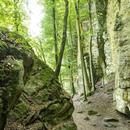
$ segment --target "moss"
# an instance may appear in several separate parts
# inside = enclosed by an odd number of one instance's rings
[[[6,57],[7,51],[7,46],[4,42],[0,40],[0,60],[2,60]]]
[[[77,128],[75,124],[69,121],[65,121],[68,123],[65,123],[58,125],[53,129],[55,130],[76,130]]]
[[[28,112],[30,109],[30,108],[27,104],[23,103],[19,103],[14,109],[13,111],[12,109],[9,115],[9,118],[15,120],[23,118],[23,116],[25,116]]]
[[[74,109],[71,100],[70,102],[70,97],[62,90],[60,85],[56,78],[54,76],[54,71],[44,63],[36,57],[32,50],[26,41],[22,40],[21,41],[22,37],[16,34],[8,32],[1,32],[1,29],[0,32],[0,36],[4,33],[7,35],[9,42],[7,43],[0,44],[0,54],[2,54],[3,55],[2,60],[3,60],[0,64],[0,83],[5,89],[7,93],[8,94],[4,94],[6,98],[8,97],[7,102],[9,106],[7,109],[10,110],[9,119],[10,121],[11,119],[11,123],[13,126],[16,122],[19,124],[18,126],[24,125],[25,129],[32,129],[35,125],[37,130],[38,129],[37,124],[40,125],[40,129],[42,129],[42,124],[43,126],[44,122],[48,130],[50,128],[54,129],[56,125],[64,123],[65,125],[60,126],[61,130],[65,129],[66,130],[75,130],[77,129],[73,127],[74,125],[72,118],[71,120],[72,113]],[[26,58],[30,57],[34,62],[30,69],[30,66],[30,62]],[[26,71],[26,67],[28,67],[29,71],[27,71],[27,77],[25,76]],[[29,64],[24,64],[26,59],[29,63]],[[24,82],[24,77],[26,77],[26,82]],[[22,43],[18,44],[20,40]],[[3,53],[3,52],[7,52],[8,53]],[[6,45],[8,46],[6,49]],[[1,102],[0,100],[0,104],[1,106]],[[70,120],[70,122],[67,121]],[[28,46],[27,48],[25,47]],[[18,129],[20,128],[15,128]]]

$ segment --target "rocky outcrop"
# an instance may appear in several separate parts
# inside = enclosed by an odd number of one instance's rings
[[[112,1],[108,1],[108,5],[107,24],[107,28],[109,36],[109,40],[111,45],[112,51],[112,55],[115,71],[116,75],[115,80],[115,89],[114,98],[116,101],[116,109],[119,111],[128,115],[130,114],[130,28],[129,30],[130,24],[130,16],[129,18],[130,10],[130,1],[128,0],[110,0]]]
[[[55,78],[53,70],[50,68],[43,62],[36,57],[33,51],[27,42],[20,36],[14,33],[10,33],[7,29],[0,29],[0,129],[2,130],[5,125],[7,121],[8,116],[8,122],[5,130],[16,130],[14,129],[21,130],[76,130],[76,127],[74,123],[72,118],[72,114],[74,109],[72,102],[69,95],[62,89],[57,79]]]

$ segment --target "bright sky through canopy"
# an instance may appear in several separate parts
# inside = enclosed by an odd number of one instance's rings
[[[38,0],[28,0],[28,2],[26,6],[27,7],[26,11],[27,9],[27,13],[29,17],[29,33],[30,33],[32,37],[36,37],[40,36],[41,30],[42,32],[41,27],[41,23],[43,16],[43,8],[38,2]]]

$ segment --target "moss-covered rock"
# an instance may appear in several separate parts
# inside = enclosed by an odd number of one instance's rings
[[[22,37],[14,33],[9,32],[2,29],[0,29],[0,86],[0,93],[2,98],[0,98],[0,120],[2,120],[3,116],[5,117],[4,124],[8,115],[8,126],[5,126],[7,130],[15,129],[20,130],[76,130],[76,127],[74,123],[72,118],[72,114],[74,109],[72,102],[69,95],[62,89],[58,81],[55,77],[54,71],[50,68],[43,62],[37,58],[29,45]],[[7,108],[4,110],[5,106]],[[1,121],[0,123],[1,126]]]

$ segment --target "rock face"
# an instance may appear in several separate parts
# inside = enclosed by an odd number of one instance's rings
[[[14,33],[11,33],[6,30],[0,29],[0,129],[3,130],[8,116],[8,125],[6,126],[6,130],[16,130],[14,129],[21,130],[75,130],[77,129],[74,123],[72,118],[72,114],[74,109],[72,102],[69,96],[61,87],[58,81],[54,76],[54,71],[44,63],[37,58],[26,41],[20,36]]]
[[[109,2],[108,0],[108,5],[107,24],[107,28],[109,36],[109,40],[111,45],[112,50],[112,54],[113,62],[115,66],[115,71],[116,75],[115,80],[115,90],[114,97],[116,101],[116,109],[119,111],[128,115],[130,115],[130,28],[129,30],[130,24],[130,16],[129,18],[130,12],[130,1],[128,0],[110,0]]]

